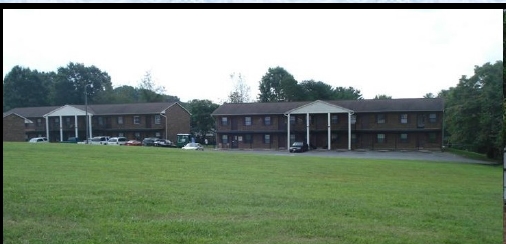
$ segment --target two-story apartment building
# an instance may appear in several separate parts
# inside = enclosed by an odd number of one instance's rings
[[[56,142],[54,141],[67,140],[69,137],[88,138],[95,136],[122,136],[131,139],[141,140],[146,137],[151,137],[166,138],[172,141],[176,141],[177,133],[190,133],[190,113],[178,103],[149,103],[115,104],[74,105],[56,106],[16,108],[4,113],[4,141],[9,140],[5,135],[6,123],[11,123],[13,116],[6,116],[8,115],[15,114],[33,123],[24,123],[24,136],[25,140],[34,137],[47,137],[49,141]],[[88,136],[86,136],[86,131],[88,131]],[[85,118],[89,118],[87,122]]]
[[[437,98],[415,98],[411,99],[387,99],[383,100],[373,99],[302,102],[245,103],[233,104],[223,104],[211,114],[216,119],[216,133],[218,146],[222,148],[262,149],[286,149],[295,141],[304,141],[313,147],[327,149],[345,149],[349,150],[360,149],[380,150],[378,149],[398,150],[441,149],[443,136],[443,125],[444,103],[443,99]]]

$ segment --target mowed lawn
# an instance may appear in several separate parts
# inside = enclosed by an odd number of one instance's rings
[[[210,150],[202,151],[147,147],[124,147],[51,143],[47,144],[13,143],[3,142],[3,243],[376,243],[403,243],[500,243],[503,238],[503,218],[502,167],[459,163],[389,160],[353,159],[308,156],[263,155]]]

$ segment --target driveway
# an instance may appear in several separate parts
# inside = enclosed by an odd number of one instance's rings
[[[381,159],[390,159],[413,160],[438,161],[465,163],[484,164],[493,165],[496,163],[492,162],[472,159],[470,159],[447,152],[433,151],[427,151],[423,150],[419,151],[373,151],[369,150],[363,151],[333,150],[329,151],[323,149],[313,150],[303,153],[290,153],[286,151],[276,150],[250,150],[228,149],[223,151],[234,153],[255,153],[288,156],[310,156],[331,157],[354,158]]]

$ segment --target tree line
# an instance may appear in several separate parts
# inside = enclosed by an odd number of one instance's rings
[[[177,96],[164,94],[165,88],[155,84],[149,71],[142,77],[136,87],[124,85],[113,89],[110,76],[96,67],[71,62],[65,67],[58,68],[56,72],[40,72],[16,65],[3,79],[3,111],[18,107],[57,106],[68,104],[84,104],[86,90],[88,102],[94,104],[134,103],[151,102],[179,102],[192,113],[191,122],[192,132],[198,135],[204,135],[214,130],[215,122],[210,115],[220,105],[208,100],[194,99],[183,103]],[[487,63],[481,66],[475,66],[474,75],[470,77],[462,76],[457,86],[441,91],[436,95],[429,93],[423,97],[427,98],[444,97],[445,104],[444,129],[446,146],[487,154],[491,158],[498,158],[502,156],[502,150],[506,136],[504,119],[506,104],[501,86],[504,90],[503,79],[504,72],[502,60],[493,64]],[[299,82],[282,67],[269,68],[259,82],[259,92],[256,102],[266,102],[363,99],[360,91],[352,87],[333,87],[321,81],[307,80]],[[231,78],[234,82],[234,89],[229,93],[226,102],[234,103],[253,102],[248,95],[250,89],[245,83],[241,74],[232,74]],[[391,99],[391,96],[380,94],[373,99]]]

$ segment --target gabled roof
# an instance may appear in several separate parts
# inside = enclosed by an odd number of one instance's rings
[[[351,110],[356,113],[373,112],[398,112],[421,111],[444,111],[444,103],[442,98],[408,98],[406,99],[373,99],[351,100],[342,100],[324,101],[324,102],[347,109]],[[214,116],[241,115],[284,114],[290,111],[314,102],[270,102],[268,103],[226,103],[217,108],[212,114]]]
[[[24,119],[24,123],[32,123],[34,122],[16,113],[12,112],[6,112],[8,113],[3,113],[3,118],[4,118],[11,115],[17,116],[23,119]]]
[[[147,114],[158,114],[163,111],[175,105],[177,106],[181,106],[184,110],[190,114],[191,113],[187,110],[177,102],[173,102],[171,103],[140,103],[118,104],[94,104],[88,105],[88,113],[95,115],[108,115]],[[66,105],[64,106],[31,107],[19,108],[13,109],[7,112],[12,113],[16,113],[25,117],[29,118],[38,117],[42,117],[47,114],[57,111],[61,109],[70,107],[84,111],[86,110],[86,105]]]
[[[286,114],[298,114],[317,113],[353,113],[353,111],[349,109],[344,108],[340,106],[329,103],[324,101],[318,100],[301,106],[297,108],[287,111]]]

